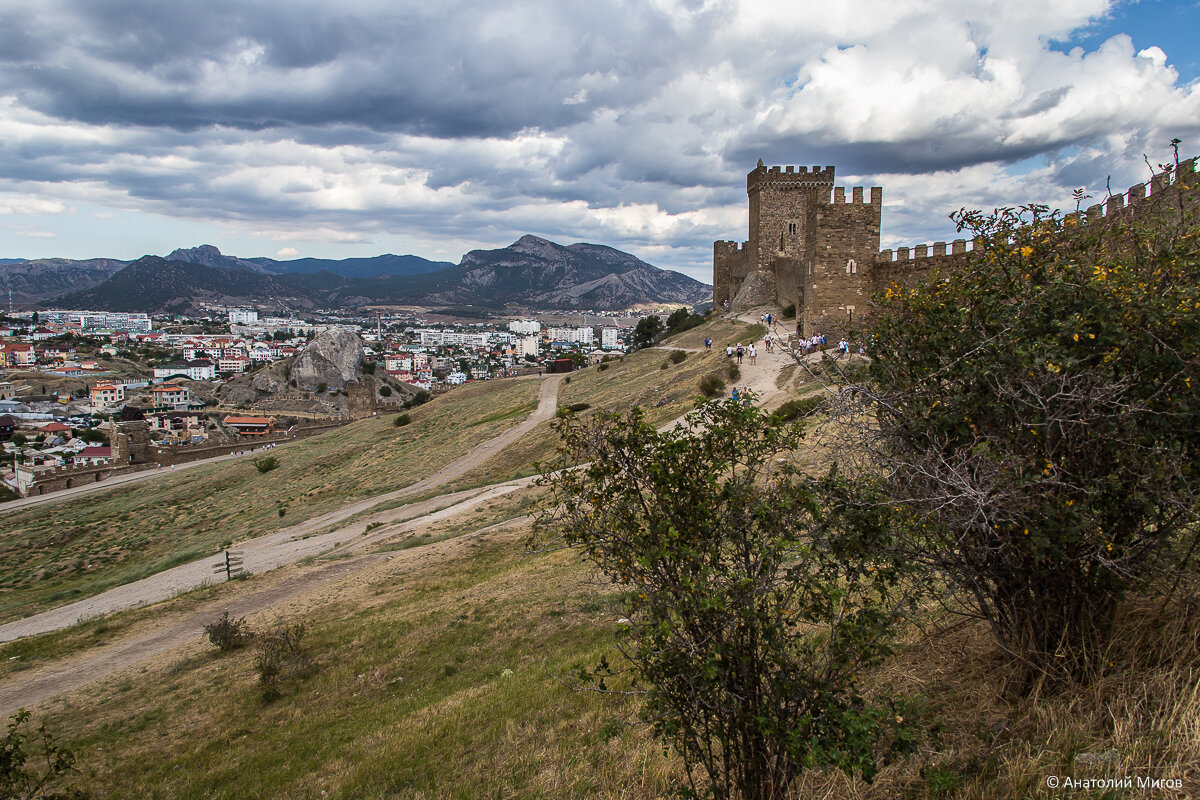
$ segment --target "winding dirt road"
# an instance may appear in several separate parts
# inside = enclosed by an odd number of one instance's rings
[[[246,572],[258,573],[314,556],[361,537],[371,523],[390,523],[415,518],[479,495],[492,489],[468,490],[389,510],[357,520],[353,524],[327,531],[330,527],[382,504],[420,495],[459,478],[484,463],[510,444],[528,433],[539,423],[553,417],[557,407],[558,388],[562,376],[552,376],[542,383],[538,408],[520,424],[475,448],[431,475],[404,488],[358,501],[276,532],[238,544],[236,549],[243,551]],[[212,555],[110,590],[95,596],[0,626],[0,642],[65,628],[79,621],[167,599],[177,594],[214,582],[213,565],[219,557]],[[509,491],[520,487],[521,482],[513,482]]]

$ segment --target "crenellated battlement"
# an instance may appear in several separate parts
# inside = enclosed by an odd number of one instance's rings
[[[1111,196],[1102,204],[1094,204],[1078,214],[1088,224],[1094,224],[1100,221],[1129,213],[1133,209],[1170,191],[1184,192],[1190,198],[1200,197],[1200,181],[1188,180],[1198,173],[1198,156],[1181,162],[1177,167],[1153,175],[1149,184],[1140,183],[1130,187],[1123,193]],[[1076,213],[1067,215],[1073,217]]]
[[[829,166],[823,167],[815,166],[810,170],[804,166],[777,166],[767,167],[760,161],[758,166],[747,175],[747,191],[753,192],[765,187],[810,189],[832,188],[835,180],[835,167]]]
[[[863,205],[882,206],[882,187],[870,187],[869,199],[864,203],[864,186],[851,187],[851,199],[846,201],[846,187],[834,187],[831,204],[836,205],[848,204],[853,205]]]
[[[949,243],[942,241],[935,242],[931,245],[925,244],[916,245],[912,247],[899,247],[894,250],[889,248],[880,251],[876,259],[877,263],[890,263],[935,257],[963,255],[973,250],[980,245],[980,240],[956,239]]]

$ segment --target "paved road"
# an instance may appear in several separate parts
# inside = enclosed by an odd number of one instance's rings
[[[178,465],[174,468],[150,469],[137,472],[117,475],[98,482],[90,483],[68,489],[56,491],[46,495],[36,495],[0,503],[0,514],[17,510],[31,505],[49,503],[104,489],[108,489],[118,485],[153,480],[173,474],[178,471],[220,461],[249,457],[254,454],[261,454],[261,447],[255,450],[242,453],[219,456]]]

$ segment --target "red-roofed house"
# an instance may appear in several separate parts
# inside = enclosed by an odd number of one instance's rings
[[[90,446],[85,448],[71,458],[73,464],[77,466],[83,465],[92,466],[107,464],[112,461],[111,447],[107,446]]]
[[[89,390],[89,397],[91,404],[94,409],[101,409],[122,401],[124,398],[124,391],[123,387],[109,384],[98,384]]]
[[[225,425],[229,427],[239,434],[251,436],[265,436],[274,432],[275,418],[269,417],[227,416],[223,421]]]
[[[156,409],[165,410],[186,410],[191,402],[190,391],[185,387],[174,384],[163,384],[152,388],[153,405]]]
[[[0,350],[0,356],[3,360],[5,366],[10,366],[27,365],[36,363],[36,355],[32,344],[6,344]]]
[[[41,433],[55,435],[68,432],[71,430],[70,426],[64,424],[56,421],[39,427],[36,430]]]

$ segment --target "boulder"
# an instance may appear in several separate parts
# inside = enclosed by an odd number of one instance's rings
[[[317,391],[321,383],[329,390],[344,389],[348,382],[355,382],[360,379],[365,352],[362,341],[356,333],[342,329],[333,329],[321,333],[296,356],[291,368],[289,377],[300,391]]]

